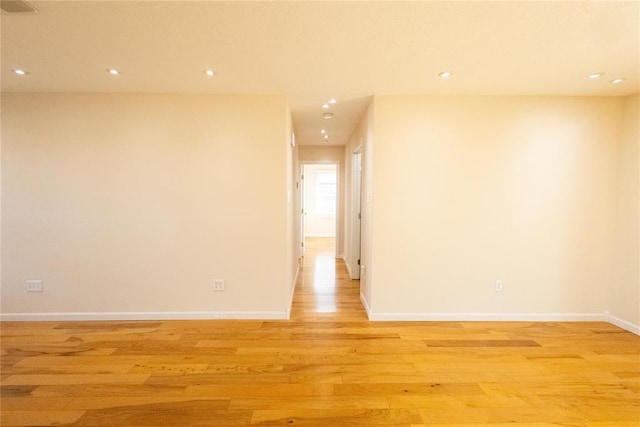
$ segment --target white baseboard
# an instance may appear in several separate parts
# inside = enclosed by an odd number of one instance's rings
[[[615,316],[613,316],[607,313],[606,316],[606,321],[614,325],[633,333],[640,336],[640,325],[636,325],[630,322],[624,320]]]
[[[229,319],[263,320],[287,319],[287,312],[218,311],[211,312],[110,312],[92,313],[88,312],[76,313],[6,313],[0,314],[0,321],[114,321],[153,320],[206,320]]]
[[[346,259],[343,258],[344,263],[347,269],[349,277],[351,278],[353,277],[351,273],[351,270],[349,264]],[[362,294],[361,297],[362,299]]]
[[[574,314],[556,313],[373,313],[367,310],[370,321],[544,321],[555,322],[580,321],[595,322],[604,321],[604,314],[600,313],[578,313]]]
[[[375,319],[372,319],[372,314],[369,306],[366,300],[366,299],[362,293],[360,293],[360,299],[365,310],[367,314],[367,316],[370,321]]]

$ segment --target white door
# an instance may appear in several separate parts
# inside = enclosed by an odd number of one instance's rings
[[[360,279],[361,251],[361,221],[362,217],[361,213],[362,175],[362,152],[353,153],[353,161],[352,166],[353,175],[352,208],[352,241],[353,249],[352,260],[354,260],[357,265],[350,269],[351,271],[352,279]]]

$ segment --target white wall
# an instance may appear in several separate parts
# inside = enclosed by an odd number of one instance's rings
[[[360,293],[365,307],[369,313],[372,296],[372,287],[370,282],[373,277],[371,273],[375,267],[372,258],[372,247],[373,243],[372,236],[373,224],[371,220],[373,165],[373,123],[375,100],[372,101],[358,123],[348,143],[345,147],[345,187],[346,191],[344,219],[345,223],[344,243],[345,249],[345,262],[352,276],[354,271],[359,268],[357,261],[357,248],[358,242],[354,240],[354,209],[351,195],[353,186],[353,153],[357,151],[362,153],[361,161],[362,167],[361,200],[361,247],[360,256],[362,268],[360,278]]]
[[[371,258],[376,270],[369,270],[372,318],[507,318],[511,317],[598,319],[606,308],[606,291],[611,282],[617,180],[616,167],[623,101],[618,98],[556,97],[468,97],[376,96],[374,103],[374,128]],[[494,292],[495,280],[504,281],[504,292]]]
[[[338,161],[350,168],[350,152],[363,143],[363,264],[366,268],[360,290],[373,318],[509,318],[510,314],[520,318],[595,318],[608,308],[614,321],[634,331],[640,324],[639,186],[638,98],[379,96],[374,99],[346,147],[291,147],[293,125],[283,96],[112,95],[80,94],[2,94],[2,262],[1,307],[4,319],[20,314],[73,318],[216,317],[284,317],[289,307],[297,266],[299,203],[296,188],[299,161]],[[350,201],[346,197],[341,241],[348,259]],[[25,293],[26,279],[44,279],[45,293]],[[211,292],[212,278],[226,278],[226,292]],[[351,174],[341,169],[342,196]],[[503,293],[493,291],[496,278],[505,281]]]
[[[286,135],[284,139],[286,143],[286,166],[287,198],[287,209],[286,213],[287,221],[287,235],[286,239],[287,243],[287,270],[289,273],[289,287],[288,291],[290,295],[289,308],[287,312],[287,319],[289,317],[292,304],[296,281],[299,272],[300,242],[301,227],[300,226],[300,198],[298,178],[298,147],[295,142],[295,131],[289,106],[287,105],[286,115],[285,119],[287,124]]]
[[[287,103],[283,96],[243,96],[104,94],[2,94],[2,310],[4,318],[16,314],[72,315],[79,313],[94,313],[83,317],[136,317],[205,317],[228,316],[251,317],[286,317],[294,267],[291,256],[287,193],[292,188],[287,176],[289,131]],[[43,279],[44,293],[25,293],[26,279]],[[212,291],[213,278],[225,278],[227,291],[218,293]]]
[[[611,317],[610,320],[640,335],[640,224],[640,149],[640,95],[625,98],[623,129],[617,168],[618,172],[618,182],[616,228],[614,250],[613,278],[608,300]]]

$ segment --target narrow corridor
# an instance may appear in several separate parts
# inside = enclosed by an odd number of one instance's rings
[[[335,258],[335,240],[331,238],[307,238],[305,255],[303,259],[296,286],[291,314],[291,320],[314,321],[366,321],[367,317],[361,302],[359,293],[360,281],[350,279],[344,260]]]

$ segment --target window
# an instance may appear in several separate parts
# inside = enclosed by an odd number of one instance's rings
[[[316,171],[316,213],[319,215],[336,215],[336,171],[327,170]]]

